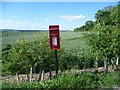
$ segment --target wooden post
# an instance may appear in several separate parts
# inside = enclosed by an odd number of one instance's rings
[[[112,69],[114,72],[114,63],[113,59],[111,59]]]
[[[32,67],[30,67],[30,80],[29,80],[31,84],[32,80]]]
[[[16,79],[18,83],[19,81],[19,77],[17,71],[16,73]]]
[[[116,71],[118,71],[118,67],[119,61],[119,57],[117,55],[116,66]]]
[[[42,70],[41,80],[44,80],[44,70]]]
[[[41,81],[41,75],[42,71],[40,70],[39,69],[38,80],[39,81]]]
[[[41,75],[42,71],[41,64],[39,64],[39,72],[38,77],[38,81],[41,81]]]
[[[49,72],[50,81],[52,78],[51,69]]]
[[[98,73],[98,57],[96,56],[95,68],[95,72]]]
[[[107,55],[104,62],[105,66],[105,72],[108,72],[108,64]]]

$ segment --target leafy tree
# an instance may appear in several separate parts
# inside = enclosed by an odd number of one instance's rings
[[[75,28],[74,31],[88,31],[92,30],[94,26],[94,22],[91,20],[87,20],[89,21],[86,21],[85,25],[82,26],[78,28]]]

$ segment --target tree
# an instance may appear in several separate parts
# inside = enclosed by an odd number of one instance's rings
[[[74,30],[75,32],[80,30],[78,29],[80,28],[75,28]]]
[[[94,26],[94,22],[91,20],[87,21],[86,21],[85,25],[87,29],[86,31],[88,31],[92,30]]]
[[[74,31],[88,31],[92,30],[94,26],[94,22],[91,20],[87,20],[89,21],[86,21],[85,25],[82,26],[78,28],[75,28]]]

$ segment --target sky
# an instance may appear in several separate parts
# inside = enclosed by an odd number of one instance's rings
[[[30,30],[48,30],[49,25],[58,25],[60,26],[60,30],[75,30],[73,29],[81,26],[84,25],[87,20],[91,20],[95,21],[95,17],[94,19],[95,14],[97,11],[102,9],[106,6],[113,6],[117,5],[117,2],[2,2],[0,5],[2,8],[2,18],[0,18],[0,29],[13,29]]]

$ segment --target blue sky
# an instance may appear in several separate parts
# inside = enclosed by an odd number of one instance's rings
[[[110,5],[114,6],[117,5],[117,2],[2,2],[2,18],[0,18],[0,23],[1,21],[0,28],[13,29],[25,29],[30,30],[35,29],[40,30],[44,30],[48,29],[49,24],[50,25],[54,25],[55,24],[60,25],[60,29],[63,30],[72,30],[75,28],[82,26],[87,20],[91,20],[95,21],[95,17],[94,19],[95,14],[98,10],[102,9],[106,6],[110,6]]]

